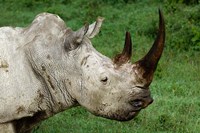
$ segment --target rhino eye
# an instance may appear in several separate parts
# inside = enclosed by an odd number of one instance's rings
[[[102,83],[105,84],[107,83],[108,79],[107,77],[103,77],[101,80]]]

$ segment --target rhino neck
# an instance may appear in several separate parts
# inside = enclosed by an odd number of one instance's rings
[[[48,116],[52,115],[71,107],[77,105],[77,103],[73,96],[73,94],[71,93],[73,89],[78,87],[80,79],[79,78],[79,73],[76,69],[73,64],[70,60],[66,55],[66,53],[63,48],[63,44],[62,46],[64,38],[62,35],[55,36],[50,34],[47,34],[50,36],[51,40],[47,40],[45,35],[39,35],[34,38],[31,42],[31,43],[25,46],[25,52],[27,56],[27,58],[30,63],[32,68],[35,73],[35,77],[40,80],[43,86],[40,88],[42,88],[39,95],[43,97],[42,103],[39,103],[41,107],[40,106],[41,110],[45,110],[48,114]]]
[[[30,62],[36,77],[42,82],[42,89],[40,90],[41,94],[40,95],[46,100],[43,100],[44,107],[39,107],[43,109],[41,110],[46,110],[50,113],[52,113],[54,114],[58,112],[62,111],[75,105],[76,105],[76,102],[74,98],[73,98],[68,90],[71,85],[72,85],[71,80],[71,78],[66,78],[69,77],[69,76],[67,72],[63,72],[64,69],[68,69],[66,68],[62,68],[62,66],[57,62],[56,62],[51,65],[45,63],[39,64],[41,63],[36,63],[36,60],[29,60]]]
[[[64,22],[61,19],[54,15],[48,14],[42,14],[37,16],[30,27],[26,28],[23,32],[25,39],[24,38],[25,45],[24,43],[25,52],[34,72],[35,72],[35,77],[39,79],[43,86],[41,92],[44,98],[41,109],[46,110],[52,115],[56,113],[64,110],[73,106],[78,105],[74,97],[73,90],[80,87],[81,76],[79,70],[76,66],[73,59],[73,55],[68,55],[64,48],[64,41],[66,37],[66,32],[68,28],[66,27]]]

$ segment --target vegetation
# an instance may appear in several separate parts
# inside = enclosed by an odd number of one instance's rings
[[[140,113],[135,119],[128,122],[119,122],[94,116],[81,107],[77,107],[58,114],[41,123],[41,125],[34,129],[34,133],[61,133],[70,132],[77,133],[81,132],[102,133],[127,133],[136,132],[141,133],[170,132],[193,133],[200,132],[200,6],[198,0],[177,0],[173,1],[161,0],[100,0],[56,0],[0,0],[0,26],[10,25],[15,26],[27,26],[39,12],[49,12],[57,14],[64,20],[68,26],[75,30],[83,26],[85,22],[93,22],[98,16],[102,16],[106,18],[100,33],[97,37],[92,40],[94,47],[99,51],[107,56],[112,57],[122,49],[124,41],[124,35],[126,30],[131,31],[134,48],[133,49],[133,61],[135,61],[143,56],[149,49],[156,35],[158,24],[158,8],[162,8],[166,23],[166,44],[164,53],[159,63],[155,76],[154,81],[151,85],[151,89],[154,99],[154,103]]]

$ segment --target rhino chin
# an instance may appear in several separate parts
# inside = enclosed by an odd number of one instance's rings
[[[134,111],[124,114],[110,114],[104,115],[94,114],[97,116],[102,117],[113,120],[122,121],[130,121],[131,120],[138,115],[140,111]]]

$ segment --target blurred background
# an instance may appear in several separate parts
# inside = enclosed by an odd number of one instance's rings
[[[154,133],[158,132],[175,133],[195,133],[200,132],[200,4],[200,0],[55,0],[0,0],[0,26],[26,27],[30,24],[36,15],[42,12],[48,12],[57,14],[65,21],[67,26],[72,28],[73,30],[77,30],[83,26],[86,22],[93,23],[99,15],[105,18],[101,31],[98,36],[92,40],[94,47],[103,54],[111,58],[122,50],[124,42],[125,31],[130,31],[132,36],[133,46],[133,55],[132,60],[133,62],[143,57],[151,47],[158,31],[158,8],[162,9],[166,23],[166,43],[163,55],[158,65],[151,88],[152,95],[154,99],[154,103],[144,110],[133,120],[126,122],[119,122],[94,116],[81,107],[76,107],[60,113],[43,122],[34,129],[33,133],[121,133]]]

